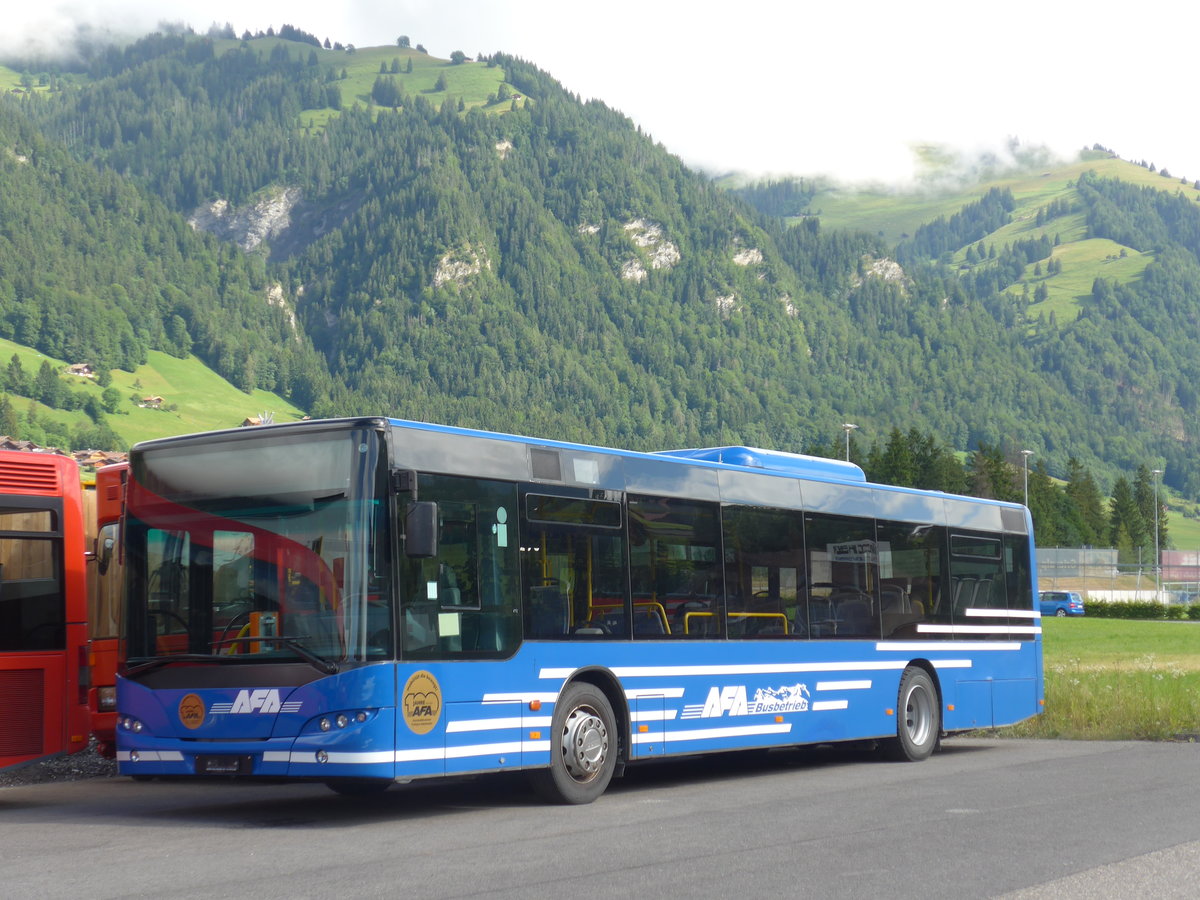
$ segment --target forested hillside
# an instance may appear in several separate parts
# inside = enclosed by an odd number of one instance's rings
[[[1003,188],[979,195],[892,247],[874,232],[822,228],[814,217],[788,224],[807,191],[784,188],[764,214],[762,192],[730,193],[694,172],[601,102],[582,103],[533,65],[513,58],[436,60],[412,48],[328,48],[298,39],[160,35],[102,54],[58,90],[8,95],[0,106],[0,335],[61,356],[126,369],[152,348],[197,355],[239,386],[272,388],[315,415],[377,413],[652,449],[733,442],[805,451],[830,444],[849,420],[867,441],[914,429],[958,450],[1032,448],[1051,474],[1065,476],[1072,457],[1110,481],[1148,461],[1166,463],[1167,482],[1197,495],[1195,353],[1185,342],[1197,310],[1195,249],[1179,237],[1194,212],[1100,178],[1079,178],[1071,210],[1048,211],[1040,230],[987,247],[988,237],[1014,226],[1015,198]],[[1052,220],[1070,218],[1095,236],[1154,254],[1139,283],[1099,281],[1062,316],[1012,288],[1030,266],[1047,266],[1056,254]],[[227,242],[203,231],[240,216],[252,225]]]

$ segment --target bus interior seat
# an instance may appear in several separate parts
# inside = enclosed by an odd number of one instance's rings
[[[668,633],[664,625],[662,618],[656,609],[643,606],[634,606],[634,634],[643,635],[664,635]]]
[[[873,625],[870,604],[868,600],[860,597],[855,597],[837,604],[837,634],[842,635],[871,635]]]
[[[591,622],[604,629],[604,633],[618,635],[627,635],[629,630],[626,616],[623,608],[618,608],[605,609],[600,615],[593,615]]]
[[[911,611],[911,602],[909,596],[900,586],[893,584],[881,584],[880,588],[881,610],[886,613],[906,613]]]
[[[549,636],[564,635],[568,632],[569,622],[566,598],[556,584],[530,587],[531,631],[532,636]]]

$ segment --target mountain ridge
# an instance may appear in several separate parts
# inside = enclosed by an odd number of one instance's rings
[[[896,247],[878,233],[828,228],[811,216],[793,225],[761,214],[645,137],[626,117],[596,101],[581,103],[544,71],[504,54],[474,62],[426,60],[430,74],[476,71],[512,92],[505,104],[477,94],[403,94],[396,107],[374,104],[354,87],[334,110],[329,86],[352,80],[301,42],[215,42],[200,36],[158,35],[102,57],[87,83],[0,103],[0,145],[11,149],[0,176],[13,177],[25,144],[42,142],[63,170],[131,194],[125,206],[161,205],[166,215],[143,234],[143,244],[198,263],[145,287],[151,303],[122,308],[101,275],[71,287],[99,310],[125,309],[135,345],[178,353],[192,351],[239,387],[267,387],[312,414],[382,413],[646,449],[735,443],[802,451],[827,443],[850,420],[875,436],[916,427],[961,450],[986,445],[1034,449],[1055,473],[1076,456],[1108,478],[1148,460],[1165,465],[1175,488],[1200,494],[1200,472],[1190,458],[1200,427],[1188,387],[1196,357],[1168,333],[1199,303],[1186,286],[1191,252],[1169,245],[1136,251],[1169,295],[1143,296],[1140,277],[1067,289],[1082,268],[1065,258],[1061,274],[1033,276],[1057,251],[1021,262],[1021,277],[994,290],[1001,265],[1017,266],[1017,253],[1041,253],[1018,222],[991,259],[966,261],[977,240],[894,270]],[[194,231],[185,223],[200,205],[223,201],[234,208],[300,190],[288,220],[313,240],[290,240],[286,230],[245,251]],[[61,292],[17,257],[12,243],[0,252],[22,275],[0,281],[0,336],[18,339],[36,293],[54,308]],[[1087,208],[1136,211],[1153,206],[1098,179]],[[380,79],[392,47],[338,56],[370,59]],[[133,282],[150,258],[131,256],[116,280]],[[31,200],[54,210],[63,198],[49,189]],[[1032,302],[1037,284],[1048,281],[1048,297]],[[96,346],[107,362],[133,363]],[[1150,359],[1135,348],[1160,340]],[[87,201],[103,211],[102,190]]]

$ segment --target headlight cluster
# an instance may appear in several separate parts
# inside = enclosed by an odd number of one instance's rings
[[[317,723],[317,728],[322,732],[328,732],[335,729],[343,729],[352,724],[361,724],[367,721],[370,716],[369,711],[360,710],[356,711],[333,714],[321,717]]]
[[[122,729],[131,733],[138,734],[142,733],[146,729],[141,721],[129,716],[120,716],[118,719],[118,726]]]
[[[97,699],[99,712],[111,712],[115,710],[116,706],[116,688],[113,686],[97,687]]]

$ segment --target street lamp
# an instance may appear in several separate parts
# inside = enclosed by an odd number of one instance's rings
[[[1156,588],[1155,602],[1161,602],[1161,584],[1160,580],[1161,574],[1159,540],[1159,524],[1160,510],[1158,496],[1159,477],[1163,474],[1163,469],[1154,469],[1151,473],[1155,476],[1154,485],[1154,495],[1155,551],[1154,562],[1155,560]]]
[[[1034,451],[1026,449],[1020,451],[1024,459],[1024,505],[1028,508],[1029,502],[1028,484],[1029,462],[1029,458],[1033,455]]]
[[[850,435],[852,431],[858,429],[858,425],[851,423],[843,423],[842,427],[845,433],[845,457],[846,461],[850,461]]]

